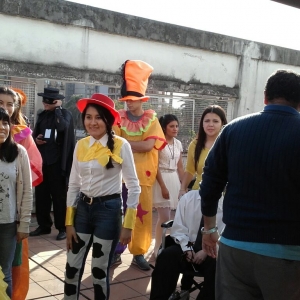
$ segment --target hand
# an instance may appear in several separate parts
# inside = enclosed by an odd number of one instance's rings
[[[186,260],[189,262],[193,262],[193,257],[195,256],[195,252],[191,250],[185,252],[186,256]]]
[[[180,189],[178,197],[179,200],[187,191],[188,190],[184,189],[186,190]]]
[[[213,258],[216,258],[217,256],[217,245],[219,238],[219,234],[217,230],[216,232],[202,236],[202,248],[207,254]]]
[[[200,264],[206,259],[207,255],[203,250],[201,250],[197,252],[194,256],[193,263],[198,264]]]
[[[18,243],[22,241],[22,240],[27,238],[29,235],[29,233],[17,232],[16,238]]]
[[[121,232],[120,238],[119,241],[122,245],[126,245],[131,241],[132,229],[130,229],[122,227]]]
[[[73,238],[77,244],[78,242],[77,236],[74,226],[70,225],[67,225],[66,228],[66,234],[67,236],[66,241],[66,245],[67,251],[72,250],[72,246]]]
[[[164,199],[170,199],[169,192],[167,188],[166,187],[162,187],[164,188],[161,188],[162,196]]]
[[[35,141],[37,145],[42,145],[46,143],[47,142],[43,140],[43,136],[44,135],[40,134],[36,137]]]
[[[62,105],[62,101],[60,100],[55,100],[54,99],[53,104],[55,107],[60,107]]]

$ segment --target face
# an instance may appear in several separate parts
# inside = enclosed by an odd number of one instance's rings
[[[203,121],[203,129],[207,136],[212,137],[216,137],[219,133],[223,125],[221,119],[217,114],[213,113],[207,113],[204,118]]]
[[[15,105],[13,96],[5,94],[0,94],[0,107],[1,107],[7,111],[10,117],[11,117],[15,109]]]
[[[94,107],[88,107],[86,111],[85,119],[84,120],[84,124],[85,128],[89,135],[93,137],[98,140],[103,137],[106,133],[107,132],[107,128],[105,122],[102,120],[97,111]]]
[[[173,121],[169,123],[168,123],[165,129],[165,136],[168,137],[176,137],[178,134],[179,128],[178,123],[177,121]]]
[[[8,138],[9,134],[10,127],[7,121],[1,120],[0,121],[0,144],[3,144],[6,140]]]
[[[140,100],[129,100],[125,101],[127,105],[128,110],[131,112],[135,112],[141,109],[142,105],[142,101]]]
[[[44,110],[50,110],[50,111],[55,109],[55,105],[46,103],[44,102],[42,102],[44,107]]]

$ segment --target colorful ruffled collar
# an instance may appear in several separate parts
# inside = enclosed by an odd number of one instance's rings
[[[120,128],[125,131],[127,135],[132,136],[137,136],[141,135],[148,130],[152,122],[155,120],[156,116],[156,112],[150,109],[149,110],[145,110],[144,113],[139,120],[135,122],[128,119],[127,112],[128,111],[121,109],[123,110],[119,110],[119,115],[120,113],[121,119]]]

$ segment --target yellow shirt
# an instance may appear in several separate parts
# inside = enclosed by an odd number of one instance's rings
[[[194,190],[199,189],[199,183],[201,182],[202,178],[203,169],[205,161],[206,158],[210,149],[206,148],[202,149],[198,162],[197,167],[197,171],[195,168],[195,161],[194,154],[197,141],[195,138],[190,144],[188,148],[187,161],[185,171],[193,175],[193,177],[196,173],[196,179],[194,184],[192,188]]]

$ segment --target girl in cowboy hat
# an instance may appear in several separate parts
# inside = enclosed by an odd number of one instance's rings
[[[106,96],[101,94],[95,94],[90,98],[79,99],[77,106],[82,115],[83,125],[89,136],[79,141],[75,147],[67,197],[66,229],[67,233],[67,260],[65,276],[65,300],[77,299],[80,288],[80,282],[89,248],[93,245],[91,269],[94,287],[95,299],[109,299],[109,266],[111,258],[119,238],[121,243],[125,245],[131,241],[131,232],[134,227],[136,216],[136,211],[140,190],[130,145],[125,139],[115,136],[112,130],[113,124],[120,121],[119,113],[115,110],[114,102]],[[121,193],[122,179],[124,180],[129,192],[126,215],[121,227]]]

